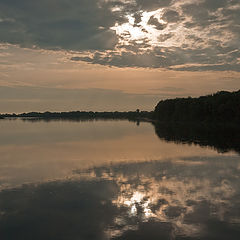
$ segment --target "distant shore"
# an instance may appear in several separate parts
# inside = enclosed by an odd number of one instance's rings
[[[140,111],[136,110],[138,111],[118,112],[119,111],[111,112],[104,112],[82,111],[60,112],[33,112],[17,114],[2,114],[0,115],[0,119],[9,118],[16,118],[35,119],[77,119],[75,120],[80,119],[86,120],[91,119],[121,119],[136,120],[140,120],[151,121],[153,114],[153,112],[144,111]]]

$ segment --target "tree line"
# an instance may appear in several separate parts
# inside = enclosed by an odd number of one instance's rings
[[[0,115],[1,118],[24,118],[45,119],[131,119],[139,119],[150,118],[151,112],[144,111],[140,111],[137,109],[136,111],[118,112],[119,111],[111,112],[101,112],[85,111],[81,111],[59,112],[33,112],[17,114],[13,113],[14,114],[4,114]]]
[[[221,91],[211,95],[203,96],[196,98],[189,97],[187,98],[180,98],[163,100],[158,103],[154,111],[153,118],[159,121],[175,121],[184,122],[188,121],[207,122],[221,122],[240,123],[240,89],[239,91],[233,92]]]

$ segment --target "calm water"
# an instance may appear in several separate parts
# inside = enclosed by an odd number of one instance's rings
[[[53,121],[48,122],[38,121],[34,122],[18,120],[0,120],[0,130],[0,240],[90,240],[121,239],[125,240],[158,239],[240,239],[240,157],[233,146],[227,146],[231,151],[224,151],[219,147],[219,135],[216,139],[218,144],[206,140],[190,139],[175,134],[172,129],[165,134],[166,127],[156,128],[150,123],[137,123],[125,121],[95,121],[87,122]],[[213,135],[208,138],[215,139]],[[190,142],[199,143],[195,145]]]

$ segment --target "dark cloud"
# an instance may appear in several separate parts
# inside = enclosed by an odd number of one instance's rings
[[[7,42],[29,47],[36,45],[42,48],[55,49],[59,48],[72,50],[107,49],[113,49],[117,42],[117,37],[114,31],[108,29],[117,22],[121,23],[127,20],[120,14],[113,13],[107,6],[106,8],[103,1],[102,5],[98,0],[93,0],[89,1],[85,0],[78,0],[66,1],[68,0],[50,1],[44,0],[40,2],[26,0],[20,1],[10,0],[11,1],[1,0],[0,3],[0,16],[15,19],[11,22],[1,22],[0,39],[3,42]]]
[[[161,42],[163,42],[169,39],[175,35],[173,33],[169,33],[167,34],[163,34],[159,35],[158,40]]]
[[[135,13],[134,16],[134,22],[135,26],[139,26],[137,25],[141,22],[142,14],[141,13]]]
[[[173,1],[171,0],[147,0],[149,1],[143,0],[136,0],[136,6],[141,9],[144,10],[151,11],[156,10],[160,8],[170,6]]]
[[[151,16],[148,22],[149,25],[153,25],[157,30],[161,30],[165,29],[167,25],[162,23],[160,23],[158,19],[152,16]]]
[[[182,9],[184,15],[192,17],[191,21],[185,23],[186,28],[198,27],[202,28],[207,27],[211,24],[211,21],[216,20],[217,17],[215,16],[211,16],[209,13],[208,9],[203,7],[196,4],[187,4],[183,6]]]
[[[164,15],[163,13],[162,19],[166,21],[167,22],[178,22],[180,19],[179,13],[177,11],[169,10],[165,12],[164,11]]]
[[[124,52],[120,53],[122,54],[117,54],[103,55],[95,54],[91,57],[75,57],[71,59],[74,61],[86,61],[90,63],[100,64],[105,65],[123,67],[139,67],[148,68],[148,67],[152,68],[167,67],[169,64],[168,60],[163,56],[158,55],[151,51],[148,52],[140,53]]]
[[[227,28],[231,28],[232,25],[235,25],[236,21],[235,17],[233,12],[238,12],[239,15],[239,9],[233,9],[230,7],[236,6],[237,2],[235,1],[219,0],[205,0],[205,1],[197,3],[198,4],[191,3],[193,4],[186,4],[182,6],[182,10],[184,15],[189,16],[193,19],[192,20],[188,22],[184,23],[187,28],[192,28],[196,27],[203,28],[209,28],[210,26],[215,24],[224,26],[226,24]]]
[[[232,1],[224,0],[206,0],[199,5],[201,5],[208,9],[213,10],[217,10],[218,8],[222,8],[226,6],[229,3],[227,2],[231,2]]]
[[[135,40],[131,40],[128,45],[122,45],[118,47],[121,49],[125,49],[123,50],[129,51],[140,54],[140,49],[146,49],[151,47],[151,44],[150,44],[148,39],[146,37],[145,39],[141,39],[141,41],[140,42]],[[102,56],[98,54],[99,57]]]

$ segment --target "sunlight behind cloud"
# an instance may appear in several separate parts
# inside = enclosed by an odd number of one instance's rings
[[[120,38],[119,45],[125,44],[126,45],[130,45],[132,40],[137,42],[135,43],[143,43],[144,41],[148,43],[151,47],[160,45],[159,44],[158,38],[159,34],[159,30],[158,30],[152,25],[148,24],[150,18],[152,17],[157,18],[160,24],[165,24],[167,23],[160,18],[160,17],[162,13],[163,9],[157,9],[159,10],[148,12],[146,11],[138,13],[140,17],[140,21],[136,23],[136,18],[133,14],[131,15],[127,15],[128,22],[122,24],[116,23],[115,26],[114,26],[109,29],[116,31],[116,33]]]

